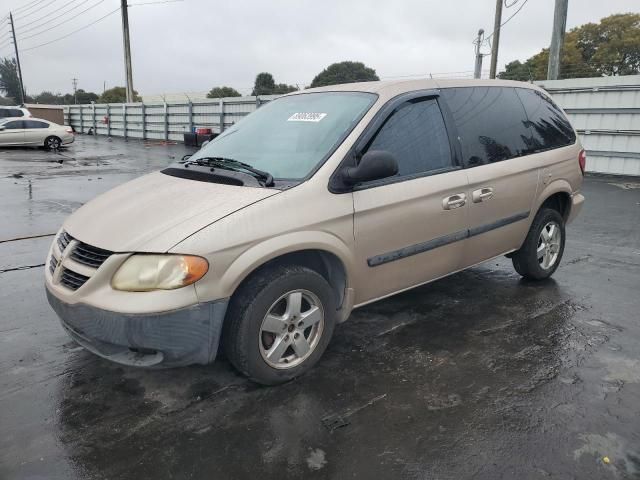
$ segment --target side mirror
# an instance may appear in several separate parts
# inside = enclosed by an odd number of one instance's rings
[[[344,183],[348,185],[354,185],[358,183],[382,179],[396,175],[398,172],[398,163],[393,154],[387,151],[379,150],[374,150],[366,153],[361,159],[358,165],[354,167],[348,167],[343,170],[342,175]]]

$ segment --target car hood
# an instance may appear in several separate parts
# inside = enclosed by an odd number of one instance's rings
[[[81,207],[66,220],[63,227],[69,234],[81,241],[97,247],[116,252],[140,251],[145,252],[164,252],[195,232],[233,213],[279,192],[274,189],[234,186],[184,179],[155,172],[126,183],[99,196]]]

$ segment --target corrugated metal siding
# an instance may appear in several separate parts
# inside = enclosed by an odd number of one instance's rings
[[[576,129],[587,152],[587,171],[611,174],[640,175],[640,75],[547,81],[536,82],[550,93],[558,104],[562,106]]]
[[[66,123],[74,127],[77,132],[86,133],[93,131],[100,135],[118,136],[132,138],[182,141],[184,133],[190,132],[194,127],[210,128],[217,133],[232,126],[261,105],[278,96],[263,96],[258,98],[254,97],[236,97],[221,99],[206,99],[195,102],[157,102],[122,104],[69,105],[64,107]]]

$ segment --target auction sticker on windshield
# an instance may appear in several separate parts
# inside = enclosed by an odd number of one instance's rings
[[[327,113],[302,112],[301,112],[295,113],[289,117],[287,121],[315,122],[320,122],[325,116],[326,118]]]

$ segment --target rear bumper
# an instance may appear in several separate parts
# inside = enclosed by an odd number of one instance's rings
[[[571,223],[577,216],[580,212],[584,204],[585,198],[581,193],[575,193],[571,195],[571,205],[569,213],[569,216],[566,221],[567,224]]]
[[[218,348],[222,326],[228,303],[228,299],[198,304],[191,307],[165,312],[145,314],[128,314],[104,310],[84,304],[69,304],[62,301],[46,288],[48,301],[59,317],[64,328],[74,340],[89,351],[106,359],[125,365],[146,367],[159,366],[171,367],[193,364],[208,364],[214,361]]]

